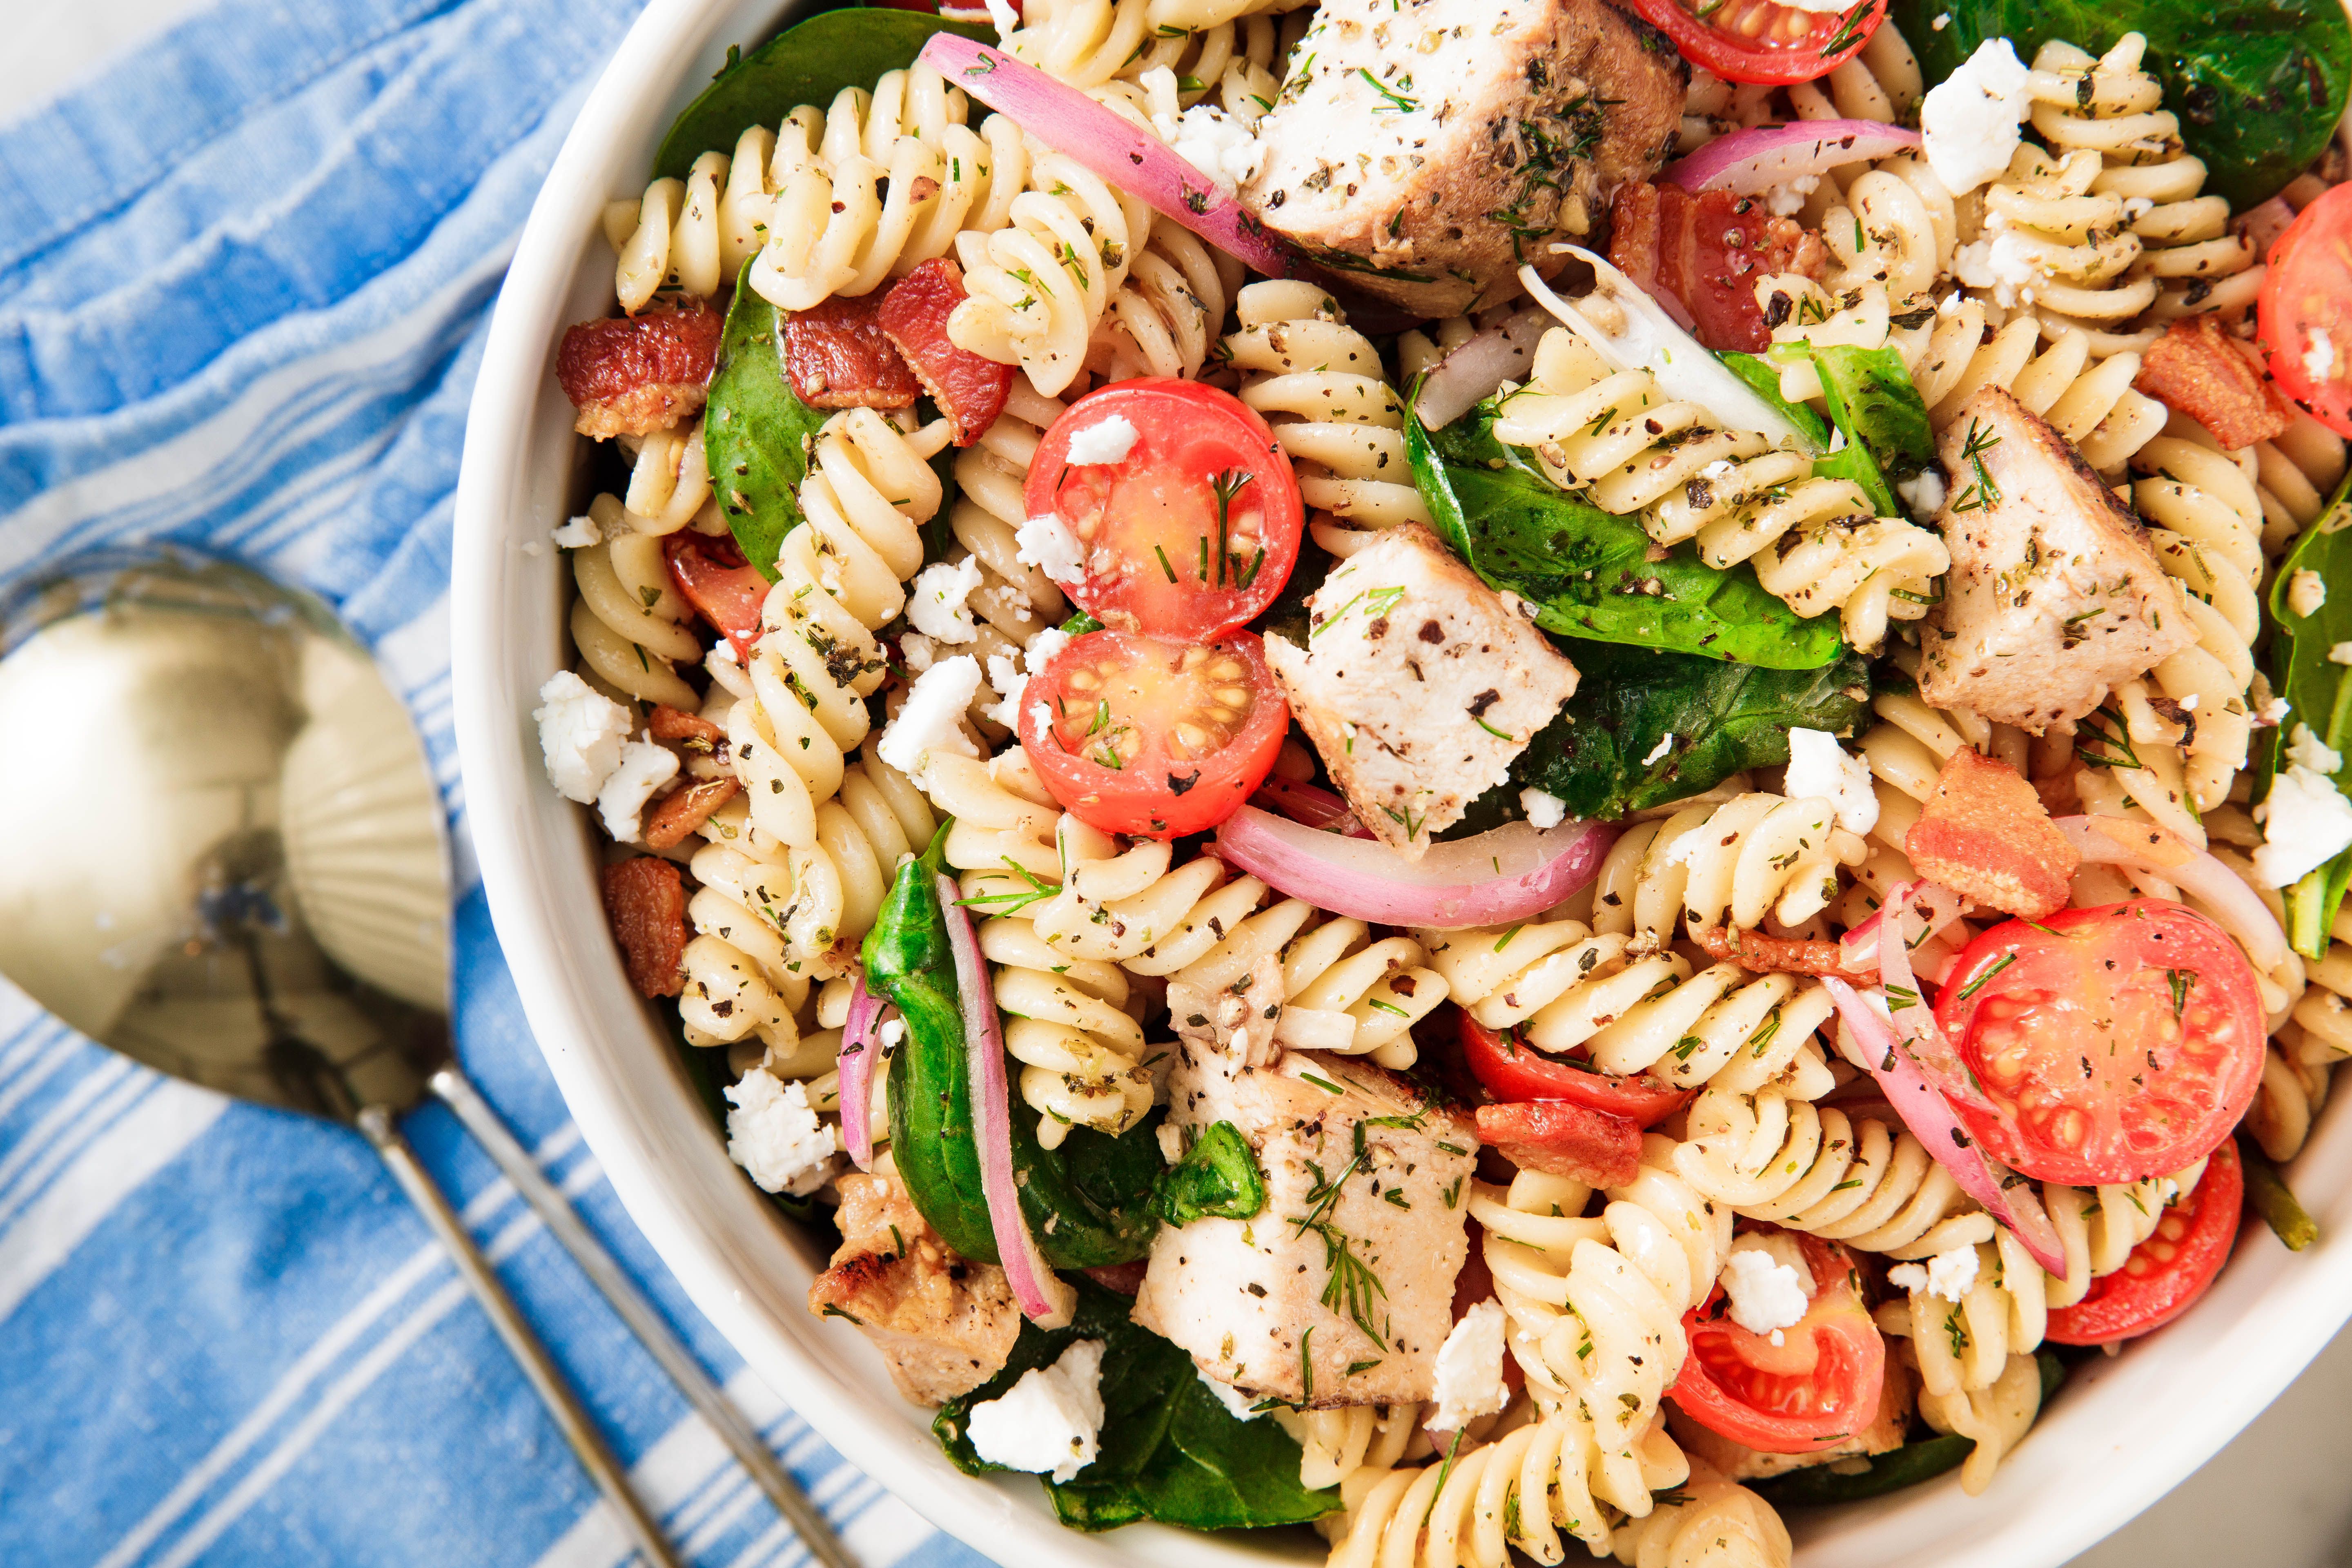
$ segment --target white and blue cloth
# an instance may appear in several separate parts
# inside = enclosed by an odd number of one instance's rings
[[[447,573],[461,429],[492,306],[518,229],[588,86],[636,12],[639,0],[226,0],[0,135],[0,586],[73,551],[162,537],[229,552],[324,595],[373,646],[414,707],[463,847],[465,823],[450,723]],[[57,1568],[307,1564],[618,1565],[631,1557],[620,1531],[425,1227],[355,1133],[226,1101],[111,1056],[0,984],[0,1563]],[[686,1555],[699,1568],[761,1568],[804,1560],[777,1516],[446,1113],[427,1107],[407,1128]],[[861,1563],[980,1564],[847,1465],[763,1386],[686,1300],[613,1198],[531,1043],[472,871],[461,855],[456,925],[458,1047],[473,1078],[835,1518]]]

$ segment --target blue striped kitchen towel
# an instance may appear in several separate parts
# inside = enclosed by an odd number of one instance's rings
[[[159,536],[232,551],[337,603],[403,687],[425,736],[461,849],[466,841],[451,731],[446,622],[451,520],[463,419],[502,268],[529,205],[593,74],[619,40],[640,0],[229,0],[149,44],[95,80],[0,132],[0,585],[68,551]],[[355,1134],[226,1102],[110,1056],[0,985],[0,1563],[151,1568],[201,1564],[619,1564],[631,1556],[612,1520],[425,1230]],[[504,1183],[441,1111],[413,1116],[408,1130],[694,1563],[749,1568],[803,1558],[780,1521]],[[460,858],[457,978],[459,1047],[475,1079],[837,1520],[862,1563],[979,1563],[846,1465],[757,1381],[684,1299],[614,1202],[531,1044],[471,870]]]

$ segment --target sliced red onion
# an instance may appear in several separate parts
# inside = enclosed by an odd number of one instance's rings
[[[1314,785],[1269,775],[1252,797],[1252,803],[1315,829],[1360,839],[1374,838],[1340,796]]]
[[[2013,1232],[2035,1260],[2061,1280],[2067,1279],[2067,1261],[2063,1246],[2030,1181],[2004,1185],[2011,1173],[1984,1154],[1961,1126],[1946,1098],[1897,1043],[1895,1030],[1856,990],[1842,979],[1825,976],[1822,983],[1830,990],[1841,1017],[1864,1056],[1854,1064],[1870,1072],[1891,1106],[1934,1158],[1952,1173],[1958,1185],[2000,1225]]]
[[[1529,918],[1563,901],[1594,879],[1616,832],[1614,825],[1571,821],[1545,831],[1521,821],[1465,839],[1434,845],[1415,863],[1383,844],[1320,831],[1245,805],[1218,829],[1217,857],[1260,878],[1284,894],[1310,899],[1327,910],[1355,919],[1400,926],[1454,929],[1510,923]]]
[[[1001,1264],[1023,1315],[1046,1328],[1066,1326],[1075,1310],[1075,1292],[1055,1275],[1040,1254],[1022,1208],[1011,1149],[1011,1112],[1004,1047],[991,978],[970,913],[961,904],[961,889],[944,874],[938,880],[955,968],[968,1054],[970,1092],[982,1164],[982,1186]]]
[[[856,977],[837,1060],[843,1141],[846,1151],[859,1170],[871,1170],[873,1148],[870,1117],[871,1092],[880,1045],[877,1029],[884,1002],[866,991],[862,973]]]
[[[1922,145],[1919,132],[1870,121],[1834,120],[1757,126],[1724,134],[1661,172],[1657,181],[1694,192],[1718,189],[1743,195],[1761,195],[1809,175],[1819,177],[1845,164],[1889,156]]]
[[[1921,929],[1906,926],[1907,945],[1915,948],[1962,918],[1963,901],[1956,892],[1930,881],[1912,884],[1912,907],[1907,919],[1925,921]],[[1887,919],[1890,903],[1840,938],[1842,963],[1848,970],[1865,973],[1880,968],[1878,950],[1880,933]]]
[[[1296,252],[1268,233],[1260,220],[1221,185],[1150,134],[1076,89],[1065,85],[1003,51],[949,32],[931,36],[918,57],[949,81],[1087,167],[1090,172],[1257,270],[1274,278],[1296,276],[1305,268]]]
[[[2055,819],[2056,825],[2086,863],[2121,866],[2162,876],[2210,906],[2240,941],[2255,968],[2268,973],[2284,963],[2290,952],[2285,933],[2258,892],[2210,852],[2200,850],[2159,826],[2122,817],[2075,816]]]
[[[1548,310],[1529,309],[1516,312],[1507,320],[1475,335],[1446,354],[1423,382],[1413,407],[1424,426],[1433,429],[1448,426],[1497,390],[1505,381],[1522,377],[1532,362],[1538,342],[1553,323]]]

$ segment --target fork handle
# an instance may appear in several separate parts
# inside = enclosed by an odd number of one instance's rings
[[[357,1112],[357,1123],[449,1254],[570,1447],[614,1510],[638,1551],[656,1568],[682,1568],[678,1560],[627,1483],[625,1473],[549,1353],[506,1290],[452,1205],[429,1175],[383,1106],[367,1106]]]

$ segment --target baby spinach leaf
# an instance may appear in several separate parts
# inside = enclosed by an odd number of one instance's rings
[[[1266,1188],[1262,1172],[1247,1142],[1231,1122],[1219,1121],[1201,1132],[1178,1164],[1167,1171],[1159,1186],[1157,1206],[1163,1222],[1181,1226],[1205,1216],[1248,1220],[1262,1211],[1266,1202]]]
[[[2352,638],[2352,477],[2348,477],[2319,520],[2305,531],[2280,568],[2270,588],[2268,610],[2274,632],[2268,655],[2273,692],[2286,699],[2290,711],[2276,728],[2259,731],[2255,751],[2257,797],[2267,792],[2272,775],[2284,765],[2284,742],[2297,724],[2306,724],[2323,743],[2340,753],[2352,750],[2352,668],[2333,662],[2331,651]],[[2298,951],[2315,961],[2328,951],[2330,929],[2352,883],[2352,849],[2312,872],[2285,892],[2288,937]],[[2331,591],[2317,610],[2308,617],[2294,613],[2289,602],[2293,578],[2301,571],[2315,572]],[[2334,776],[2337,790],[2352,796],[2352,757]]]
[[[2206,193],[2221,195],[2241,212],[2274,195],[2325,151],[2344,111],[2352,75],[2352,28],[2338,0],[1903,0],[1889,14],[1917,54],[1927,82],[1940,83],[1986,39],[2007,37],[2028,65],[2042,43],[2055,37],[2099,54],[2134,30],[2148,39],[2145,66],[2163,85],[2166,107],[2178,114],[2188,150],[2206,162]]]
[[[740,279],[727,316],[708,395],[703,435],[709,468],[722,512],[747,560],[772,581],[782,537],[802,521],[796,492],[809,468],[815,435],[830,414],[803,403],[783,372],[781,344],[784,315]]]
[[[730,57],[730,63],[680,114],[666,134],[656,160],[655,177],[685,177],[696,158],[709,150],[731,153],[741,132],[753,125],[773,126],[796,107],[811,104],[824,110],[845,86],[871,90],[882,74],[910,66],[927,38],[942,29],[993,45],[997,34],[990,25],[944,21],[934,16],[900,9],[855,6],[825,11],[785,30],[746,54]]]
[[[1866,350],[1849,345],[1817,346],[1806,344],[1820,376],[1831,418],[1851,444],[1866,449],[1888,482],[1910,479],[1936,459],[1935,441],[1927,407],[1896,349],[1886,346]]]
[[[932,1427],[950,1460],[973,1475],[1000,1468],[980,1458],[966,1436],[971,1407],[1002,1396],[1029,1370],[1051,1364],[1072,1342],[1100,1338],[1107,1345],[1100,1389],[1106,1410],[1097,1458],[1069,1483],[1045,1482],[1063,1524],[1095,1531],[1145,1520],[1198,1529],[1250,1528],[1307,1522],[1339,1507],[1337,1490],[1308,1490],[1298,1485],[1299,1447],[1272,1419],[1244,1420],[1232,1415],[1199,1380],[1190,1354],[1129,1321],[1130,1300],[1086,1279],[1076,1279],[1078,1304],[1070,1326],[1048,1331],[1024,1321],[1005,1367],[985,1384],[943,1405]]]
[[[1830,438],[1830,426],[1822,415],[1805,404],[1791,404],[1781,395],[1779,369],[1769,360],[1739,351],[1717,351],[1717,357],[1773,408],[1810,437],[1817,449],[1826,447]]]

